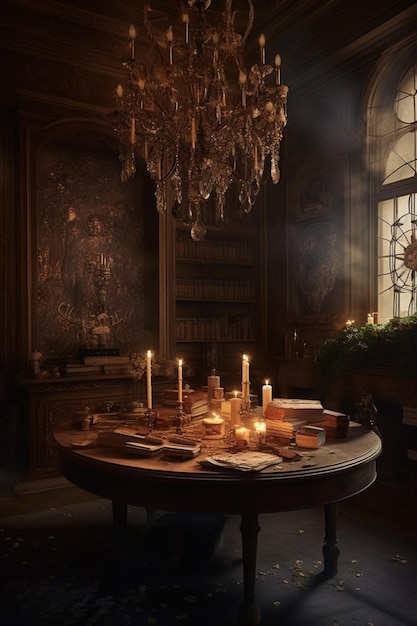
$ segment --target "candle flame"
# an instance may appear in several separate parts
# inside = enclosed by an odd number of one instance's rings
[[[147,358],[151,358],[152,354],[151,350],[148,350],[147,353]]]

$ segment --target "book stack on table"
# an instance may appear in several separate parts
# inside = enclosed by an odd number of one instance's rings
[[[266,407],[265,413],[266,433],[267,435],[294,440],[298,429],[309,424],[323,419],[323,407],[320,401],[316,400],[307,400],[280,398],[275,398]]]
[[[328,438],[346,438],[348,433],[349,424],[350,420],[349,415],[342,413],[325,409],[323,412],[323,419],[319,421],[316,425],[321,427],[325,429]]]

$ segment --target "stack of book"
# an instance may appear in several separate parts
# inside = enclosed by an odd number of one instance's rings
[[[165,440],[156,436],[136,434],[125,429],[118,429],[112,432],[100,432],[97,441],[97,446],[112,447],[118,448],[130,454],[147,457],[152,457],[162,453],[166,456],[186,459],[196,457],[201,451],[201,444],[197,441],[179,436],[173,436]]]
[[[69,362],[65,364],[64,371],[67,376],[84,376],[109,374],[107,375],[127,374],[131,373],[131,370],[129,356],[115,355],[97,355],[95,356],[85,356],[74,362]]]
[[[81,363],[66,363],[64,367],[64,371],[66,376],[77,376],[81,377],[86,376],[93,376],[102,375],[103,371],[101,366],[97,365],[92,365]]]
[[[318,400],[299,399],[279,398],[274,398],[267,406],[265,412],[265,417],[272,420],[282,420],[290,417],[292,418],[297,417],[311,422],[321,418],[324,409],[322,403]]]
[[[104,356],[84,356],[84,363],[87,365],[92,365],[101,366],[104,374],[112,375],[125,374],[129,374],[131,371],[130,360],[128,355],[106,355]]]
[[[330,438],[343,438],[347,437],[350,419],[347,414],[325,409],[322,414],[323,419],[317,422],[316,425],[325,429],[326,435]]]
[[[200,390],[184,389],[182,397],[183,403],[183,410],[185,414],[189,416],[192,421],[202,418],[208,411],[208,393]],[[161,409],[171,408],[172,410],[167,412],[174,416],[178,405],[178,389],[168,389],[163,392],[161,400]],[[158,410],[161,416],[168,411],[163,410]]]
[[[304,419],[295,417],[289,417],[281,420],[265,419],[266,429],[266,436],[272,436],[294,440],[297,430],[302,427],[306,425],[308,421]]]
[[[276,398],[266,405],[265,414],[266,434],[269,435],[294,440],[296,433],[298,429],[310,423],[323,419],[323,407],[320,401],[316,400],[312,400],[280,398]]]
[[[295,438],[296,439],[296,443],[299,447],[316,449],[320,447],[325,444],[326,438],[326,433],[325,429],[320,427],[316,426],[307,425],[302,427],[297,430]]]

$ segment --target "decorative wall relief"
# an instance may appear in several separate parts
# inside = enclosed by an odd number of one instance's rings
[[[38,348],[49,357],[74,355],[82,348],[117,348],[127,352],[144,341],[144,287],[145,275],[144,248],[145,226],[144,214],[146,205],[143,184],[140,177],[128,185],[121,185],[118,160],[106,137],[89,133],[88,137],[80,134],[65,135],[48,142],[41,148],[38,161],[37,223],[38,269]]]
[[[295,272],[297,288],[301,299],[309,313],[320,313],[329,309],[329,302],[335,287],[338,274],[340,270],[340,256],[337,247],[337,235],[336,230],[332,223],[320,221],[309,225],[300,232],[298,252],[295,262]]]

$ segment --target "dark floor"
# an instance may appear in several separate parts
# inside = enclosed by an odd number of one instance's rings
[[[50,488],[40,491],[41,483],[18,485],[19,494],[0,494],[0,558],[6,581],[0,589],[3,593],[1,619],[2,626],[60,626],[65,625],[130,626],[234,626],[243,588],[239,520],[238,516],[227,517],[220,547],[210,559],[184,562],[173,560],[150,545],[146,528],[146,515],[142,508],[129,510],[129,551],[119,554],[112,545],[111,504],[71,485],[62,479],[52,479],[42,485]],[[341,504],[339,520],[339,574],[325,581],[321,576],[324,527],[323,510],[317,509],[260,516],[256,592],[262,611],[262,626],[415,626],[417,622],[417,502],[408,484],[379,480],[367,491]]]

